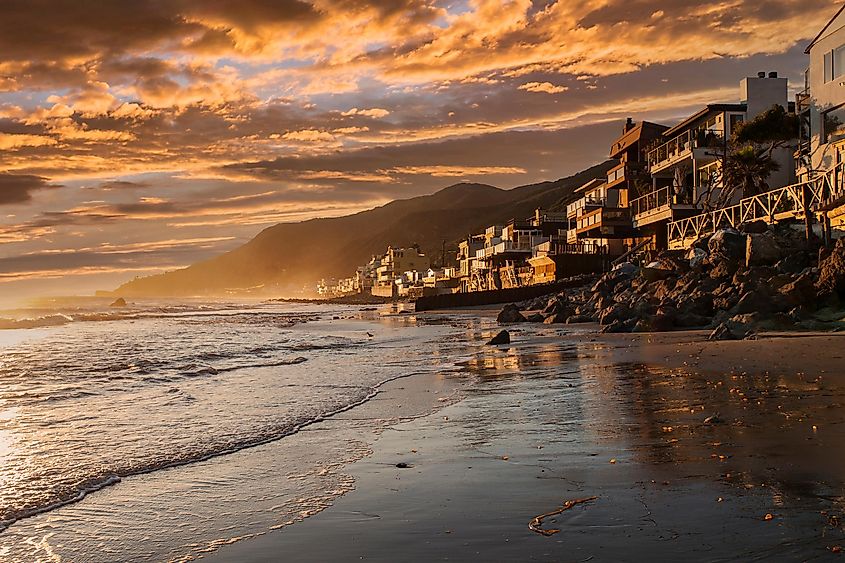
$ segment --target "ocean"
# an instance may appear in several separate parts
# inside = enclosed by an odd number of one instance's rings
[[[233,541],[293,523],[321,510],[354,485],[342,472],[343,465],[367,455],[370,443],[383,427],[448,402],[458,387],[444,388],[445,396],[428,397],[424,405],[400,408],[314,440],[307,437],[309,426],[378,398],[380,386],[397,379],[425,373],[459,381],[493,322],[475,317],[420,317],[397,306],[370,308],[279,303],[149,303],[111,310],[104,301],[52,309],[6,311],[0,318],[0,430],[0,558],[4,561],[65,560],[73,561],[188,560]]]

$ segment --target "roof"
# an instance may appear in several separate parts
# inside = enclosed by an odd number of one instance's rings
[[[575,193],[579,193],[588,191],[601,185],[606,183],[606,179],[594,179],[589,181],[574,191]]]
[[[737,111],[747,111],[747,104],[724,104],[709,104],[704,108],[663,133],[664,137],[668,137],[683,130],[712,112]]]
[[[611,146],[610,157],[615,158],[634,144],[642,139],[646,133],[651,132],[655,134],[655,137],[657,137],[670,127],[650,122],[642,121],[616,139]]]
[[[538,266],[555,265],[554,260],[546,256],[539,256],[528,259],[529,264],[536,267]]]
[[[845,9],[845,4],[843,4],[833,17],[827,23],[818,34],[807,47],[805,50],[805,54],[809,54],[812,48],[822,37],[827,31],[833,23],[842,13]]]

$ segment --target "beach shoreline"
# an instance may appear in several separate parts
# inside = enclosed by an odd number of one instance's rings
[[[371,454],[345,468],[356,485],[330,507],[300,524],[224,547],[207,558],[213,561],[334,560],[575,560],[634,560],[648,553],[651,560],[669,560],[682,556],[695,560],[749,560],[780,555],[785,561],[831,558],[845,540],[837,514],[845,469],[838,462],[815,466],[845,441],[834,429],[845,420],[831,408],[845,398],[845,382],[835,381],[841,361],[837,353],[806,355],[806,349],[834,350],[844,342],[838,334],[772,334],[755,341],[708,342],[704,331],[635,335],[600,335],[589,326],[576,333],[546,333],[540,338],[522,325],[513,329],[514,344],[491,353],[508,366],[507,356],[533,362],[553,361],[553,347],[565,349],[571,364],[556,364],[565,374],[520,382],[519,369],[483,370],[466,388],[464,399],[433,414],[386,429],[373,444]],[[562,531],[546,537],[527,529],[531,518],[560,508],[565,501],[594,496],[598,499],[546,520],[544,526]],[[558,395],[575,387],[585,411],[573,417]],[[484,389],[489,384],[507,389]]]

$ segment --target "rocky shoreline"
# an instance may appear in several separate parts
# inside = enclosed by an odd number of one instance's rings
[[[554,324],[599,323],[604,333],[637,333],[700,329],[712,329],[711,340],[753,339],[758,332],[796,330],[830,331],[845,329],[845,239],[838,240],[832,248],[825,248],[818,239],[806,239],[803,222],[771,224],[756,222],[744,226],[741,230],[721,229],[711,236],[698,240],[688,252],[667,251],[645,267],[623,262],[610,272],[590,279],[581,287],[526,302],[506,306],[497,317],[501,324],[528,322]]]

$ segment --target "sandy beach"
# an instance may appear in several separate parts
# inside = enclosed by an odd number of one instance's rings
[[[432,561],[639,561],[738,561],[769,560],[800,561],[836,559],[845,539],[841,525],[845,463],[839,454],[845,446],[841,334],[771,334],[754,341],[705,342],[706,334],[694,332],[641,335],[597,335],[591,327],[568,330],[520,327],[513,332],[513,345],[479,352],[469,363],[459,391],[463,398],[435,412],[385,429],[374,442],[371,454],[344,469],[354,480],[354,488],[322,512],[301,523],[226,546],[207,558],[213,561]],[[315,427],[310,432],[335,432],[355,419],[383,416],[382,407],[404,402],[427,383],[413,377],[389,384],[379,399]],[[560,509],[567,500],[597,498],[545,519],[541,528],[560,531],[546,536],[528,529],[532,518]],[[526,378],[522,366],[542,367]]]

